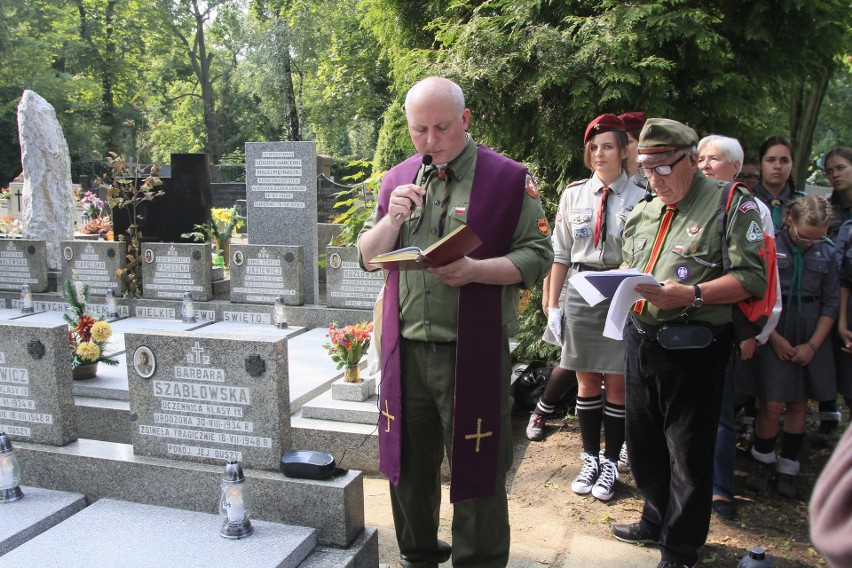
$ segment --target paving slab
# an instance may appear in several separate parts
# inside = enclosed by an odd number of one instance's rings
[[[221,520],[218,515],[188,511],[108,499],[102,499],[0,558],[0,567],[33,568],[51,567],[74,568],[90,568],[94,566],[120,566],[124,568],[160,566],[180,566],[184,568],[230,568],[236,564],[258,568],[297,567],[317,546],[316,530],[308,528],[253,520],[254,532],[249,538],[235,540],[225,539],[219,535]]]
[[[81,396],[112,400],[129,401],[126,356],[122,349],[121,354],[113,355],[118,362],[118,365],[112,366],[102,363],[98,363],[97,375],[91,379],[73,380],[72,391],[75,396]]]
[[[373,396],[361,402],[334,399],[331,391],[325,391],[302,406],[302,417],[306,418],[371,425],[375,426],[379,417],[378,402],[378,396]]]
[[[25,486],[21,486],[24,497],[17,501],[0,505],[0,557],[40,534],[86,507],[86,501],[84,495]]]

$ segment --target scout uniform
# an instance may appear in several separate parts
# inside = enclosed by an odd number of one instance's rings
[[[839,282],[842,287],[852,290],[852,220],[845,222],[839,231],[836,242],[836,253],[838,261]],[[843,347],[842,342],[838,341],[836,353],[837,373],[837,387],[839,392],[848,399],[852,399],[852,355],[839,350]],[[839,310],[845,310],[847,317],[847,325],[852,325],[852,302],[848,302],[845,306],[839,306]]]
[[[650,539],[660,542],[662,560],[693,566],[697,561],[697,550],[705,542],[710,523],[714,448],[725,367],[732,341],[732,305],[704,305],[695,300],[692,306],[661,310],[648,302],[636,302],[626,328],[626,386],[627,444],[633,477],[645,501],[641,520],[633,525],[617,525],[611,530],[617,538],[634,542]],[[669,207],[657,200],[638,205],[629,217],[624,231],[623,250],[625,263],[641,271],[650,271],[658,281],[670,279],[686,285],[696,285],[723,277],[721,239],[717,229],[720,193],[724,183],[706,179],[700,171],[695,171],[687,194]],[[765,292],[766,280],[759,252],[764,240],[757,206],[747,191],[739,188],[729,211],[728,251],[731,265],[728,273],[736,278],[747,291],[759,297]],[[699,140],[695,131],[676,121],[650,118],[640,134],[639,155],[676,150],[691,151]],[[681,349],[664,349],[657,336],[666,322],[687,324],[680,330],[688,336],[689,326],[709,328],[714,338],[707,345]]]
[[[623,172],[609,187],[612,191],[607,199],[606,218],[607,230],[603,246],[595,246],[593,234],[597,204],[601,201],[604,184],[597,176],[568,186],[562,195],[557,213],[553,239],[554,261],[570,266],[567,278],[580,271],[618,269],[622,262],[621,237],[627,217],[644,196],[644,190],[632,183]],[[610,302],[605,301],[593,307],[588,305],[573,286],[566,281],[566,298],[562,307],[565,315],[560,366],[567,369],[602,373],[623,374],[624,346],[622,342],[603,337],[602,333]]]
[[[776,240],[777,260],[782,298],[782,314],[775,330],[787,339],[792,346],[809,342],[820,317],[825,316],[836,319],[839,305],[839,283],[834,245],[829,242],[820,241],[805,249],[798,249],[800,254],[801,288],[797,289],[793,282],[796,269],[795,246],[786,227],[778,235]],[[780,360],[769,345],[762,345],[753,360],[758,372],[747,375],[741,386],[741,390],[762,400],[777,401],[827,400],[836,398],[835,364],[832,349],[832,342],[829,337],[815,352],[809,364],[805,366]]]
[[[453,288],[424,271],[390,272],[384,301],[380,433],[380,470],[392,481],[391,497],[400,552],[404,564],[431,566],[448,559],[448,550],[437,541],[441,462],[445,451],[452,457],[451,499],[454,503],[452,563],[498,566],[508,562],[509,530],[505,477],[512,460],[509,384],[511,369],[505,325],[516,317],[520,289],[541,281],[552,261],[550,234],[534,183],[524,167],[468,139],[463,152],[446,166],[445,176],[430,175],[422,207],[400,228],[399,246],[427,247],[462,224],[469,224],[484,242],[470,257],[480,258],[506,255],[523,274],[523,284],[500,287],[474,284]],[[386,212],[390,192],[399,184],[410,183],[422,161],[417,155],[392,169],[384,178],[377,211],[366,221],[361,234],[371,229]],[[475,416],[471,425],[467,416],[475,405],[497,417],[495,425]],[[485,295],[494,309],[472,310]],[[471,356],[484,351],[495,354],[471,362]],[[492,241],[504,241],[506,252],[498,253]],[[494,461],[477,461],[493,450]]]
[[[768,206],[772,214],[772,217],[776,232],[780,231],[784,219],[786,215],[787,209],[790,203],[799,197],[806,195],[802,192],[794,189],[787,183],[780,193],[776,196],[771,193],[759,182],[754,192],[754,196]]]

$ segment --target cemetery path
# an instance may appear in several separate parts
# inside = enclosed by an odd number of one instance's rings
[[[654,567],[660,559],[655,547],[639,547],[618,542],[609,536],[610,525],[637,521],[643,504],[630,474],[622,474],[615,497],[609,503],[575,495],[569,487],[578,470],[581,445],[576,417],[548,422],[547,438],[541,442],[529,442],[524,434],[528,416],[513,416],[515,459],[508,478],[510,517],[512,529],[511,568],[527,568],[544,566],[567,567],[602,565],[617,568]],[[713,517],[707,544],[700,552],[702,568],[734,566],[749,547],[760,545],[766,548],[776,568],[786,568],[824,565],[825,561],[810,545],[808,534],[807,500],[816,479],[831,451],[815,447],[808,436],[805,446],[800,488],[802,499],[790,500],[770,492],[762,497],[744,488],[749,463],[744,446],[739,446],[737,459],[738,517],[733,523]],[[366,525],[379,528],[380,563],[398,567],[398,555],[393,528],[387,481],[382,476],[369,476],[364,479]],[[451,508],[448,487],[445,482],[441,513],[440,538],[450,541]]]

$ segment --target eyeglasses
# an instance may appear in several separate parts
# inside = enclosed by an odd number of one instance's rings
[[[825,234],[815,239],[805,238],[801,237],[795,224],[790,222],[790,228],[791,236],[797,241],[801,243],[806,246],[810,246],[819,241],[823,241],[825,238]]]
[[[682,156],[670,164],[647,168],[640,167],[638,170],[641,175],[646,178],[650,178],[651,174],[655,173],[660,176],[667,176],[671,174],[675,166],[685,158],[688,154],[682,154]]]
[[[738,174],[736,178],[737,181],[744,180],[748,180],[755,181],[759,180],[759,175],[757,174]]]

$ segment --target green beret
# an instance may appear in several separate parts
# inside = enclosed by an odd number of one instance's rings
[[[698,143],[699,139],[695,130],[677,121],[664,118],[649,118],[642,129],[639,137],[638,146],[638,154],[655,154],[680,149],[692,148]]]

